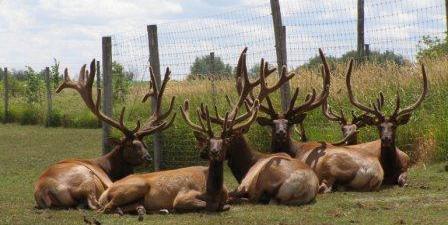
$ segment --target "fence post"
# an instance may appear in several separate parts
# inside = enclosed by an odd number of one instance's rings
[[[4,78],[4,116],[3,123],[5,123],[9,122],[9,89],[8,75],[8,71],[6,67],[4,69],[3,80]]]
[[[215,56],[214,52],[210,52],[210,64],[209,79],[211,82],[212,102],[215,107],[216,105],[216,94],[217,94],[216,90],[215,79],[217,75],[215,73],[215,67],[214,69],[215,61]]]
[[[50,126],[51,125],[52,109],[52,92],[50,75],[50,71],[49,67],[46,67],[44,72],[44,76],[46,85],[47,93],[47,117],[46,126]]]
[[[364,0],[358,0],[357,7],[358,16],[357,21],[357,52],[359,57],[362,57],[364,54],[364,47],[365,43],[364,34]]]
[[[283,66],[287,66],[287,60],[286,37],[286,27],[282,23],[281,9],[280,8],[279,0],[270,0],[272,15],[274,28],[275,38],[275,43],[277,59],[278,68],[279,76]],[[290,97],[290,85],[288,81],[287,83],[283,84],[280,90],[281,94],[281,101],[283,110],[287,110],[289,105]]]
[[[103,75],[103,103],[102,101],[103,107],[103,112],[108,116],[112,116],[113,112],[113,104],[112,81],[112,42],[110,36],[102,37],[102,55],[103,69],[102,67]],[[111,134],[111,126],[104,122],[102,124],[103,134],[103,138],[102,142],[103,144],[103,154],[107,153],[111,150],[111,146],[109,145],[108,140]]]
[[[96,83],[97,93],[100,93],[97,91],[101,90],[101,72],[100,61],[97,61],[96,64]],[[100,119],[98,119],[98,127],[101,127],[102,125],[102,123]]]
[[[366,57],[368,58],[370,54],[370,45],[369,44],[365,44],[365,50],[364,48],[365,53],[364,51]]]
[[[448,0],[445,0],[445,10],[446,24],[446,29],[445,33],[446,31],[448,35]]]
[[[157,85],[155,86],[160,89],[161,84],[160,65],[158,45],[157,25],[148,25],[147,28],[148,37],[149,55],[150,66],[152,67]],[[153,136],[154,161],[154,170],[159,172],[161,165],[162,160],[161,157],[161,151],[162,137],[160,132],[156,132]],[[154,112],[156,109],[156,102],[154,97],[152,100],[152,111]]]

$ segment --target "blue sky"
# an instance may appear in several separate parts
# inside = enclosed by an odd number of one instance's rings
[[[227,63],[234,65],[238,54],[244,46],[249,46],[249,64],[255,64],[262,56],[271,62],[275,62],[275,52],[270,13],[269,0],[91,0],[0,0],[0,65],[19,69],[29,65],[38,70],[53,63],[53,58],[60,60],[63,67],[68,67],[72,71],[77,71],[80,66],[95,57],[99,59],[101,50],[101,36],[112,35],[114,40],[114,59],[125,65],[126,69],[139,73],[143,76],[147,60],[147,41],[145,35],[147,24],[159,24],[159,37],[162,66],[171,66],[174,75],[186,75],[194,58],[213,51]],[[356,47],[356,0],[281,0],[284,23],[287,27],[287,39],[289,66],[298,66],[317,53],[317,48],[322,47],[329,55],[339,55]],[[366,4],[366,43],[371,44],[371,48],[380,51],[391,50],[411,58],[415,53],[418,41],[424,35],[441,36],[445,30],[444,0],[368,0]]]

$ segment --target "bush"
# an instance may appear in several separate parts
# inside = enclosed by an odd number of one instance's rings
[[[23,125],[33,125],[38,124],[40,119],[39,116],[39,111],[37,107],[27,107],[23,113],[20,119],[20,123]]]
[[[63,115],[61,114],[63,113],[58,110],[53,109],[53,111],[48,115],[47,122],[46,126],[51,127],[58,127],[62,125]]]
[[[448,55],[448,39],[446,38],[443,40],[437,37],[423,36],[422,40],[419,41],[417,56],[417,59],[427,58],[430,59],[435,59],[444,56]]]

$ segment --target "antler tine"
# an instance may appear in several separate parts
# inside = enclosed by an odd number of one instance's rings
[[[210,137],[214,137],[213,131],[212,129],[210,116],[208,108],[208,106],[205,107],[205,108],[207,119],[206,118],[207,126],[207,133]]]
[[[185,100],[183,106],[180,106],[180,108],[181,114],[183,118],[192,129],[196,131],[200,132],[204,134],[207,134],[205,127],[204,128],[203,123],[202,126],[200,126],[191,121],[189,114],[189,101],[187,100]],[[202,121],[200,122],[201,124],[202,122]],[[200,116],[199,119],[200,121]]]
[[[346,135],[342,140],[332,143],[331,144],[335,146],[337,146],[346,145],[348,140],[354,135],[358,133],[358,130],[356,130]]]
[[[250,116],[247,120],[246,122],[235,123],[231,123],[231,129],[232,131],[245,130],[250,127],[251,124],[255,121],[257,117],[257,113],[259,108],[259,103],[258,99],[256,99],[250,111],[248,112]]]
[[[398,117],[399,116],[407,114],[411,112],[420,105],[426,96],[428,91],[428,83],[426,71],[424,64],[421,64],[421,67],[423,79],[423,88],[422,93],[416,102],[408,107],[404,109],[399,111],[396,116]]]
[[[351,76],[353,65],[353,59],[351,59],[349,63],[349,65],[348,69],[346,73],[346,81],[347,89],[349,97],[351,104],[360,109],[371,114],[375,115],[379,118],[383,118],[384,116],[376,110],[375,110],[363,105],[357,101],[358,100],[354,97],[351,84]]]
[[[338,122],[345,123],[346,121],[342,113],[342,109],[341,112],[341,116],[335,114],[331,109],[328,104],[328,102],[326,99],[322,105],[322,109],[324,116],[328,119],[332,121]]]
[[[90,72],[86,71],[86,65],[83,65],[80,71],[79,77],[77,82],[73,81],[69,78],[68,71],[69,70],[65,69],[64,74],[64,82],[60,85],[56,91],[58,93],[67,88],[75,89],[81,96],[84,102],[91,112],[95,114],[99,119],[115,128],[119,130],[126,135],[132,135],[132,131],[124,126],[123,122],[124,112],[124,108],[120,116],[120,121],[117,121],[106,115],[100,110],[101,96],[101,92],[99,88],[97,92],[97,97],[96,101],[93,100],[92,91],[92,87],[96,70],[96,61],[97,60],[93,59],[90,65]]]
[[[150,128],[141,130],[137,129],[137,128],[135,129],[137,138],[138,137],[141,137],[149,135],[154,133],[158,131],[161,131],[166,129],[172,125],[176,117],[176,113],[174,113],[170,120],[167,122],[168,121],[164,121],[155,126],[151,126]]]

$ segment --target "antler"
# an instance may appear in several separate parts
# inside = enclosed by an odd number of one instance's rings
[[[190,118],[189,111],[189,101],[185,100],[183,106],[180,106],[180,108],[182,116],[189,126],[194,130],[201,133],[206,136],[210,137],[210,138],[214,137],[213,131],[212,131],[210,118],[208,109],[206,109],[205,119],[207,123],[207,127],[205,127],[203,120],[202,116],[201,118],[201,113],[199,109],[197,111],[199,122],[200,125],[195,124]]]
[[[93,59],[90,65],[90,74],[86,69],[86,65],[83,65],[80,71],[79,77],[77,82],[70,79],[67,67],[64,71],[64,80],[62,84],[57,88],[56,93],[60,93],[63,89],[68,88],[76,90],[81,96],[84,102],[89,109],[93,113],[102,121],[121,131],[121,132],[127,136],[131,136],[140,129],[140,123],[138,120],[136,127],[132,130],[128,128],[124,125],[124,117],[125,107],[122,108],[119,121],[117,121],[106,115],[100,110],[101,100],[101,91],[99,88],[97,91],[97,97],[96,101],[93,100],[92,91],[92,87],[96,71],[95,59]]]
[[[353,94],[351,83],[351,72],[352,70],[353,58],[350,62],[348,70],[346,76],[346,83],[348,91],[350,101],[353,105],[362,110],[366,112],[374,115],[381,121],[385,120],[385,115],[380,111],[384,103],[384,97],[381,91],[379,94],[379,98],[376,99],[376,103],[372,104],[373,105],[373,109],[369,107],[363,105],[357,101]],[[403,115],[408,114],[417,108],[421,104],[427,93],[428,89],[428,84],[426,71],[423,63],[421,67],[422,68],[423,84],[423,89],[422,93],[417,101],[412,105],[400,111],[400,97],[397,92],[396,99],[396,106],[394,112],[390,118],[395,119]]]
[[[261,111],[274,117],[277,116],[271,100],[269,97],[269,94],[275,91],[285,83],[289,81],[289,80],[296,75],[293,72],[288,75],[286,70],[286,66],[283,66],[281,71],[279,80],[271,87],[268,87],[266,83],[266,78],[272,74],[276,69],[269,69],[269,64],[262,59],[261,58],[260,65],[259,79],[258,79],[251,83],[249,80],[248,75],[246,60],[246,56],[247,48],[245,48],[241,54],[237,64],[236,75],[236,86],[238,94],[243,94],[243,86],[250,86],[252,87],[250,91],[248,91],[248,96],[246,99],[249,105],[253,105],[255,99],[258,99],[261,103],[265,98],[268,105],[264,105],[260,103],[259,107]],[[260,85],[260,91],[256,97],[253,92],[253,88]]]
[[[349,63],[349,65],[348,69],[346,73],[346,81],[347,89],[350,101],[353,105],[361,110],[374,115],[381,120],[384,120],[385,116],[381,113],[381,108],[384,102],[384,98],[382,92],[379,93],[379,99],[377,99],[376,104],[370,104],[373,105],[373,109],[369,107],[365,106],[358,102],[358,100],[354,97],[351,84],[351,76],[353,65],[353,59],[351,59]]]
[[[400,110],[400,98],[397,92],[396,101],[396,107],[391,117],[392,118],[396,119],[397,118],[400,116],[411,113],[414,110],[421,104],[427,94],[428,90],[428,84],[426,70],[424,65],[422,63],[421,67],[423,79],[423,89],[422,93],[417,101],[413,104],[404,109]]]
[[[144,97],[142,102],[146,102],[151,96],[154,99],[156,107],[151,116],[145,124],[142,129],[137,132],[135,136],[142,137],[154,133],[154,132],[163,130],[169,127],[173,122],[176,116],[175,112],[168,122],[164,120],[172,113],[175,100],[175,96],[172,97],[169,106],[168,110],[164,113],[162,113],[162,106],[161,108],[164,93],[168,82],[170,80],[170,76],[171,72],[168,67],[167,67],[160,89],[157,85],[156,79],[152,67],[149,67],[150,77],[149,87],[149,91]]]
[[[329,67],[322,49],[319,48],[319,54],[321,58],[323,65],[321,68],[323,80],[323,88],[321,93],[316,98],[316,90],[313,88],[311,93],[307,95],[303,104],[297,107],[293,107],[296,101],[298,96],[299,88],[296,89],[291,100],[287,111],[284,115],[288,118],[298,113],[303,113],[311,110],[319,106],[324,102],[327,97],[329,93],[330,83],[330,72]]]
[[[341,108],[340,113],[340,115],[338,115],[334,113],[333,112],[328,104],[327,99],[325,99],[322,105],[322,109],[324,116],[328,119],[332,121],[338,122],[342,124],[347,124],[347,119],[346,119],[344,114]]]

